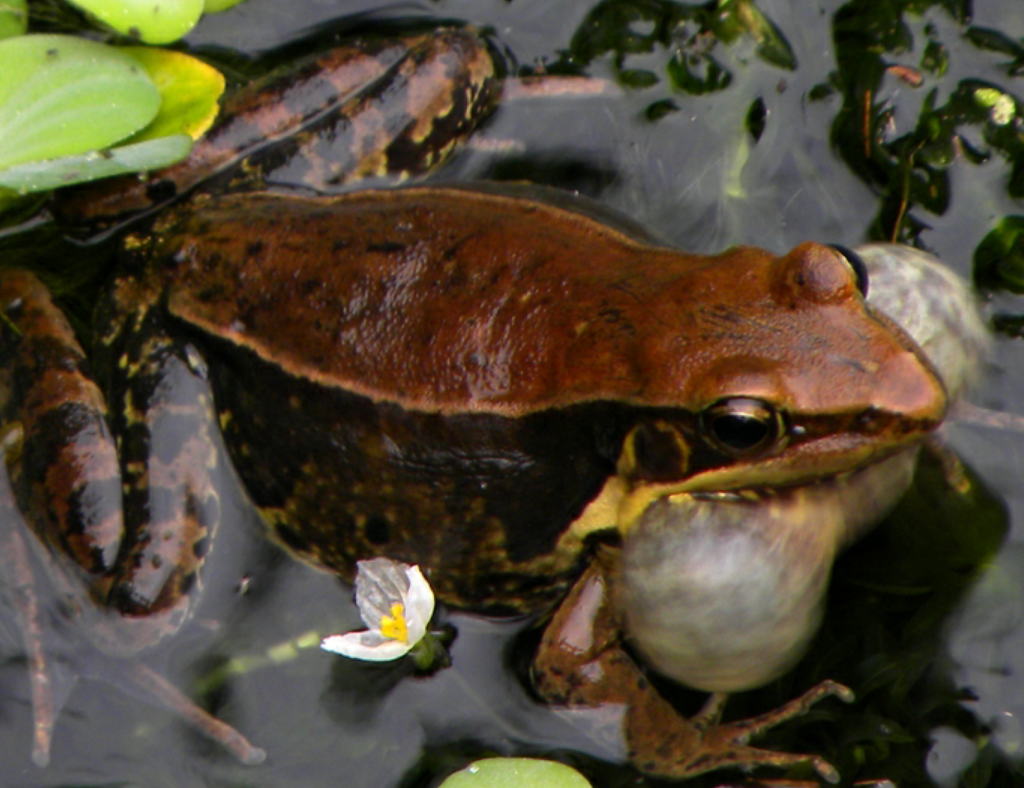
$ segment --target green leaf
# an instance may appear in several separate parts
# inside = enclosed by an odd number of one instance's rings
[[[0,171],[0,186],[23,193],[53,189],[95,179],[165,167],[184,158],[191,149],[192,138],[184,133],[111,149],[23,164]]]
[[[1024,216],[1010,215],[1005,217],[984,237],[975,250],[973,261],[974,278],[977,285],[984,289],[1007,289],[1017,293],[1024,293]]]
[[[23,35],[26,31],[28,19],[27,0],[0,0],[0,39]]]
[[[111,47],[83,39],[57,35],[30,35],[0,41],[0,60],[3,64],[4,79],[0,81],[0,169],[27,162],[83,153],[108,147],[144,127],[156,115],[160,100],[158,89],[135,60]]]
[[[464,769],[450,776],[441,784],[442,788],[590,788],[590,783],[581,775],[570,767],[560,763],[536,759],[522,758],[490,758],[477,761]]]
[[[132,137],[132,143],[180,133],[187,134],[197,140],[212,124],[218,112],[218,100],[224,91],[225,83],[223,75],[213,67],[184,53],[148,47],[126,47],[119,50],[131,56],[144,67],[159,91],[161,98],[159,111],[151,123]]]
[[[83,9],[114,30],[152,44],[160,44],[175,41],[191,30],[201,16],[203,9],[203,0],[68,0],[73,4]]]

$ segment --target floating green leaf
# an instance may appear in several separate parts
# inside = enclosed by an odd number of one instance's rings
[[[526,786],[533,788],[590,788],[590,783],[581,775],[570,767],[560,763],[536,759],[522,758],[490,758],[477,761],[464,769],[450,776],[442,783],[441,788],[522,788]]]
[[[160,100],[157,88],[136,61],[113,48],[87,40],[57,35],[30,35],[0,41],[0,60],[4,65],[4,78],[0,83],[0,169],[27,162],[83,153],[107,147],[144,127],[156,115]]]
[[[88,12],[102,22],[120,33],[134,37],[148,43],[158,44],[172,42],[186,34],[197,22],[203,12],[204,0],[69,0],[73,4]]]
[[[0,171],[0,187],[23,193],[53,189],[95,179],[131,173],[167,166],[187,156],[191,147],[192,139],[184,133],[106,150],[27,163]]]
[[[28,19],[27,0],[0,0],[0,39],[22,35],[26,32]]]
[[[220,72],[202,61],[180,52],[148,47],[126,47],[121,50],[135,59],[143,66],[159,90],[161,101],[158,114],[146,127],[132,137],[132,143],[179,133],[186,133],[196,140],[209,128],[218,113],[218,100],[224,91],[225,81]]]

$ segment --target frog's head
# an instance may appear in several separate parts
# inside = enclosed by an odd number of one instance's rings
[[[865,304],[866,274],[853,253],[805,244],[784,257],[771,259],[758,250],[742,249],[729,252],[731,282],[706,271],[698,304],[711,305],[700,315],[697,333],[708,352],[689,353],[682,400],[691,404],[684,416],[669,415],[640,423],[629,433],[618,461],[624,490],[617,519],[624,538],[620,602],[630,638],[655,668],[689,685],[716,692],[756,687],[792,666],[817,628],[833,560],[838,549],[884,513],[909,485],[918,443],[943,420],[947,405],[946,389],[923,354],[903,330]]]
[[[676,299],[691,324],[686,331],[665,331],[646,346],[648,376],[646,399],[652,405],[674,400],[676,407],[639,420],[626,437],[618,462],[618,475],[628,491],[617,523],[627,533],[651,502],[667,495],[773,490],[819,482],[872,464],[914,446],[941,423],[947,410],[947,391],[928,359],[901,328],[866,304],[867,273],[854,253],[808,243],[779,258],[757,249],[739,248],[713,258],[686,284],[685,303]],[[664,313],[650,319],[669,320]]]

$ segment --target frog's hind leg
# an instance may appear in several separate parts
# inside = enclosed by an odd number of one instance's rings
[[[537,690],[549,701],[570,706],[601,706],[617,704],[627,707],[622,724],[631,762],[644,773],[680,780],[720,768],[783,767],[809,762],[820,776],[833,783],[839,779],[835,769],[821,757],[765,750],[749,746],[749,739],[788,719],[806,712],[817,701],[834,694],[847,701],[852,700],[852,692],[837,683],[826,681],[781,708],[752,719],[726,723],[719,722],[726,695],[713,693],[704,709],[690,720],[683,717],[655,689],[622,646],[620,624],[615,613],[613,575],[594,563],[578,581],[546,629],[532,669]]]
[[[0,597],[13,614],[25,648],[28,662],[33,722],[32,761],[43,768],[49,764],[54,727],[65,701],[78,678],[77,674],[61,663],[58,656],[46,650],[48,627],[40,605],[37,574],[26,538],[25,524],[16,505],[6,469],[0,467]],[[265,751],[254,746],[236,730],[199,707],[159,674],[140,662],[132,660],[123,663],[118,659],[116,665],[108,665],[100,677],[122,686],[126,683],[145,701],[173,711],[211,739],[220,743],[240,761],[247,764],[257,764],[265,760]]]
[[[115,362],[104,370],[106,379],[125,381],[115,402],[120,448],[114,443],[103,396],[87,374],[85,356],[45,287],[29,272],[8,270],[0,272],[0,411],[6,463],[11,482],[5,505],[0,488],[1,581],[10,597],[30,661],[35,725],[34,761],[43,765],[48,759],[50,737],[61,699],[54,691],[55,661],[45,652],[47,620],[37,599],[41,565],[63,612],[98,649],[123,664],[115,679],[138,687],[146,698],[170,707],[247,763],[259,763],[265,755],[230,727],[213,718],[131,657],[177,629],[187,619],[198,584],[198,572],[220,512],[209,474],[217,452],[209,446],[214,420],[210,391],[198,362],[159,331],[137,332],[126,318],[119,327],[126,341],[106,355]],[[34,535],[22,526],[21,511]]]
[[[213,541],[220,516],[218,481],[226,475],[234,479],[221,441],[205,361],[192,345],[175,339],[165,328],[163,313],[152,294],[127,281],[115,289],[98,314],[100,324],[113,326],[109,333],[99,338],[95,356],[98,376],[108,382],[113,427],[120,440],[126,534],[111,581],[107,603],[135,621],[153,621],[152,641],[181,626],[200,590],[200,572]],[[265,759],[265,752],[249,743],[238,731],[199,708],[163,677],[142,664],[133,664],[129,678],[144,697],[172,710],[233,753],[244,764],[259,764]]]
[[[105,402],[101,392],[85,371],[86,359],[66,318],[52,302],[47,288],[31,273],[10,268],[0,272],[0,419],[5,437],[4,450],[12,488],[18,505],[37,535],[51,551],[70,557],[90,583],[98,583],[115,564],[124,533],[121,500],[121,480],[116,447],[107,423]]]
[[[81,372],[85,358],[67,321],[51,302],[48,291],[32,273],[9,268],[0,273],[0,416],[5,464],[0,473],[0,581],[28,654],[34,721],[33,760],[42,766],[48,762],[53,725],[74,678],[60,681],[55,661],[44,653],[43,623],[31,561],[28,530],[20,511],[30,512],[34,534],[52,550],[70,557],[82,577],[98,580],[114,563],[123,533],[117,453],[105,419],[103,398],[96,386]]]

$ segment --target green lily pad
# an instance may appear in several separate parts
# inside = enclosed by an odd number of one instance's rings
[[[0,81],[0,170],[15,165],[106,148],[141,129],[155,117],[160,103],[159,91],[137,61],[113,48],[87,40],[59,35],[29,35],[0,41],[0,60],[4,65],[4,79]]]
[[[186,134],[178,134],[106,150],[22,164],[0,171],[0,187],[23,193],[53,189],[95,179],[165,167],[185,157],[191,149],[192,139]]]
[[[224,91],[225,83],[223,75],[213,67],[184,53],[149,47],[126,47],[121,49],[144,67],[160,93],[161,101],[157,115],[147,126],[132,137],[131,142],[138,142],[183,132],[196,140],[210,127],[219,112],[218,100]]]
[[[464,769],[451,775],[441,784],[441,788],[527,788],[590,788],[590,783],[581,775],[569,766],[556,762],[537,759],[521,758],[489,758],[477,761]]]
[[[68,0],[74,5],[84,10],[114,30],[152,44],[168,43],[181,38],[196,24],[203,11],[203,0]]]
[[[26,31],[28,19],[27,0],[0,0],[0,39],[23,35]]]

